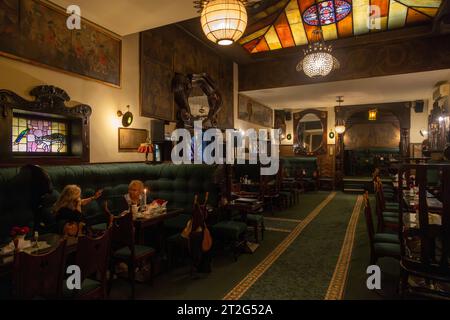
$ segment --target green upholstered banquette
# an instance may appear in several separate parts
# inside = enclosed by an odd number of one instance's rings
[[[97,189],[104,189],[102,197],[82,209],[88,224],[95,224],[104,222],[106,217],[102,208],[104,200],[108,200],[111,211],[115,211],[115,201],[127,193],[129,183],[136,179],[143,181],[150,190],[148,194],[149,200],[158,198],[167,200],[169,208],[183,208],[186,212],[173,221],[167,221],[168,227],[183,228],[189,218],[195,194],[202,196],[209,191],[208,204],[217,208],[220,197],[221,167],[204,165],[177,165],[171,164],[149,165],[141,163],[121,163],[119,164],[98,164],[75,166],[59,166],[43,167],[44,171],[48,176],[50,184],[48,191],[45,195],[39,194],[40,204],[37,209],[25,204],[24,198],[33,197],[34,190],[30,190],[27,195],[15,195],[14,190],[25,188],[27,184],[35,185],[31,178],[26,176],[18,180],[20,169],[0,169],[0,187],[2,191],[0,201],[0,210],[1,236],[6,237],[12,225],[23,224],[33,226],[37,219],[40,225],[45,225],[44,230],[53,231],[50,227],[53,223],[52,207],[64,187],[69,184],[75,184],[81,186],[83,198],[92,196]]]
[[[304,173],[303,180],[305,184],[305,188],[310,189],[316,189],[318,185],[319,173],[318,162],[316,157],[280,157],[281,168],[288,176],[293,177],[298,177],[302,172]]]

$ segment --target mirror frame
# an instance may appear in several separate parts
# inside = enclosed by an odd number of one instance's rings
[[[328,133],[327,122],[327,115],[328,115],[327,111],[322,111],[315,109],[305,109],[305,110],[293,114],[294,125],[298,120],[297,125],[294,129],[294,141],[293,146],[295,155],[312,156],[316,156],[321,154],[325,154],[327,151],[327,145],[328,141],[327,137]],[[294,147],[298,142],[298,125],[303,117],[304,117],[308,114],[313,114],[317,116],[321,122],[323,130],[321,147],[312,152],[305,152],[300,149]]]
[[[172,87],[176,104],[178,108],[177,113],[177,128],[193,128],[195,120],[200,120],[201,117],[193,115],[189,104],[189,97],[194,87],[200,88],[207,97],[208,100],[209,110],[207,117],[203,121],[203,128],[213,128],[217,127],[218,119],[217,120],[218,114],[222,106],[222,99],[221,95],[212,79],[205,73],[183,75],[185,74],[176,73],[172,81]]]

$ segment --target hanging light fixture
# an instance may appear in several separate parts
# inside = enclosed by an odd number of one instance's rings
[[[339,61],[331,54],[332,50],[332,45],[325,45],[322,29],[322,20],[324,12],[328,12],[330,10],[320,10],[328,6],[328,2],[323,2],[319,4],[316,1],[316,13],[318,24],[318,29],[314,30],[311,43],[309,44],[307,49],[304,49],[304,57],[298,64],[296,69],[299,72],[303,70],[306,75],[311,78],[317,78],[326,76],[336,69],[340,67]]]
[[[323,35],[322,30],[314,30],[313,34],[317,40],[308,46],[308,48],[304,50],[304,58],[298,64],[296,69],[299,72],[303,70],[306,75],[311,78],[317,78],[326,76],[336,69],[340,67],[338,60],[331,54],[332,50],[332,46],[330,45],[326,46],[323,40]]]
[[[195,7],[199,9],[201,13],[201,22],[202,28],[207,38],[213,42],[223,46],[230,45],[242,37],[247,25],[247,12],[245,6],[248,1],[246,0],[195,0],[194,3]]]
[[[377,119],[377,109],[371,109],[373,110],[369,110],[369,115],[368,120],[371,121],[376,121]]]
[[[337,119],[336,122],[335,130],[337,134],[341,134],[345,133],[346,129],[345,125],[345,121],[341,119]],[[344,103],[343,96],[338,96],[336,102],[338,102],[339,106],[339,110],[340,110],[341,104],[343,101]]]

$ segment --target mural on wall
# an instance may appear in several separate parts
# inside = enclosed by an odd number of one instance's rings
[[[273,127],[273,110],[250,98],[240,94],[239,96],[238,111],[238,118],[245,121],[266,127]]]
[[[193,74],[207,74],[217,86],[217,91],[222,95],[222,106],[217,115],[217,128],[224,129],[234,127],[233,108],[233,62],[223,58],[208,48],[202,45],[187,33],[174,25],[170,25],[146,31],[140,33],[140,67],[141,115],[168,121],[176,121],[173,81],[176,74],[188,75]]]
[[[92,79],[116,86],[121,86],[121,40],[117,37],[82,19],[80,30],[68,30],[66,23],[68,15],[61,9],[43,2],[35,0],[0,0],[0,54],[5,56],[39,65],[46,66]]]
[[[373,148],[399,148],[400,138],[400,129],[398,124],[394,123],[374,123],[368,126],[364,124],[355,124],[346,130],[344,137],[344,145],[346,150],[364,149]]]

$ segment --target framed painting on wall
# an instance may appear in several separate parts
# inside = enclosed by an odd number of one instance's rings
[[[65,10],[46,1],[32,0],[0,0],[0,55],[37,65],[76,75],[117,87],[121,86],[121,49],[122,43],[120,37],[84,19],[81,19],[81,29],[70,30],[67,26],[68,15]]]
[[[137,152],[138,149],[141,143],[145,143],[148,138],[148,130],[143,129],[118,128],[119,141],[119,152]]]
[[[238,118],[242,120],[262,126],[270,128],[274,127],[273,126],[273,110],[250,98],[240,94],[239,96],[238,113]]]

